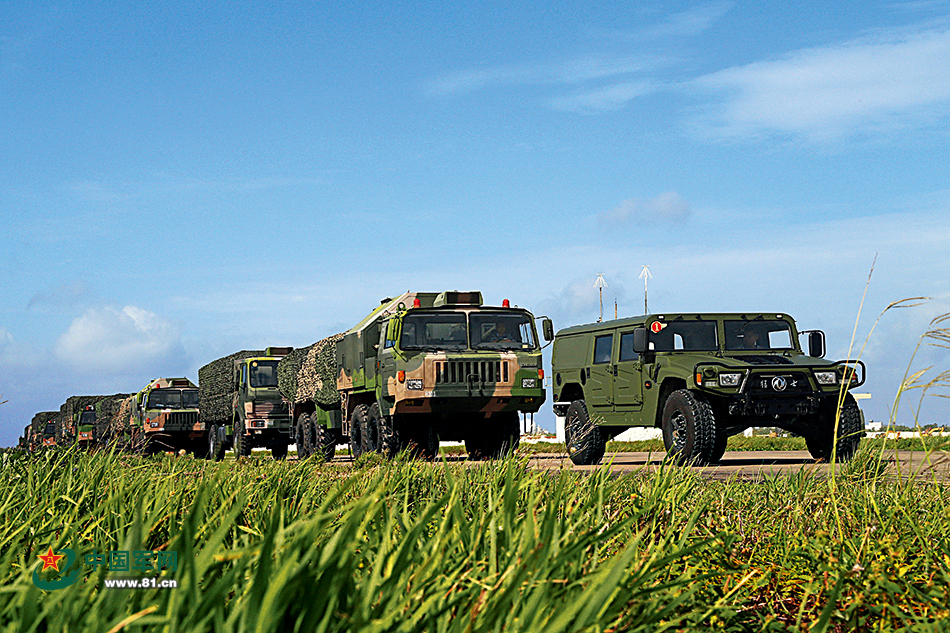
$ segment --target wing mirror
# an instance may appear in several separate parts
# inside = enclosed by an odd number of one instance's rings
[[[542,333],[545,340],[549,342],[554,340],[554,332],[553,323],[551,319],[545,317],[542,321]]]
[[[824,332],[819,330],[808,331],[807,335],[808,355],[817,358],[823,358],[826,353],[826,345]]]

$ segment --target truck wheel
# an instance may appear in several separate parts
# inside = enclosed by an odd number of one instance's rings
[[[863,432],[860,410],[853,396],[849,393],[841,407],[835,458],[839,462],[846,462],[851,460],[857,451]],[[809,451],[815,459],[830,461],[832,457],[832,447],[834,443],[835,410],[836,400],[828,406],[824,406],[819,414],[819,430],[805,435],[806,445]]]
[[[218,431],[218,427],[212,426],[209,430],[209,440],[208,442],[209,446],[208,459],[215,461],[222,461],[224,454],[224,447],[219,437]]]
[[[714,415],[711,407],[705,397],[683,389],[671,393],[664,405],[661,419],[664,443],[668,456],[681,465],[693,463],[703,465],[716,461],[714,454],[716,447],[716,428]]]
[[[273,459],[278,460],[282,460],[286,458],[288,453],[288,444],[278,444],[280,445],[273,446],[271,450]]]
[[[567,452],[574,465],[594,465],[600,462],[606,451],[606,439],[600,427],[590,420],[585,400],[576,400],[571,402],[567,409],[565,421],[565,436]]]
[[[314,428],[317,439],[317,444],[313,452],[322,458],[326,462],[332,461],[335,455],[335,449],[338,442],[337,434],[333,430],[326,427],[315,422],[316,414],[313,415],[314,420],[313,424]]]
[[[245,435],[244,422],[239,420],[234,423],[234,446],[235,458],[239,459],[242,457],[250,457],[251,451],[250,438]]]
[[[377,415],[378,425],[379,450],[389,459],[394,458],[405,446],[402,444],[399,430],[394,423],[395,421],[394,416],[387,416]],[[377,405],[372,406],[379,414]],[[373,410],[371,408],[370,417],[373,418]]]
[[[411,453],[413,457],[429,461],[433,461],[438,454],[439,448],[438,436],[434,427],[429,421],[424,421],[409,428],[407,432],[403,433],[405,448]]]
[[[365,405],[358,405],[354,410],[351,416],[350,423],[350,434],[349,441],[352,458],[355,460],[361,456],[363,452],[363,443],[362,438],[365,425],[365,421],[368,416],[368,407]]]
[[[297,423],[295,429],[295,436],[298,460],[304,460],[311,456],[312,452],[312,442],[310,436],[311,433],[309,416],[306,414],[300,414],[297,419]]]
[[[365,419],[362,433],[363,449],[364,452],[373,452],[381,450],[381,415],[379,409],[378,404],[374,403],[369,409]]]

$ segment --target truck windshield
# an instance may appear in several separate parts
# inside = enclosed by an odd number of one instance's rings
[[[277,367],[278,361],[251,361],[249,365],[249,383],[251,388],[278,387]]]
[[[472,349],[511,350],[534,349],[536,345],[531,319],[525,314],[506,312],[479,312],[470,314]]]
[[[674,321],[666,324],[658,333],[651,333],[649,341],[654,344],[654,350],[659,352],[680,351],[714,351],[718,350],[717,335],[717,326],[715,321]]]
[[[155,389],[150,392],[147,401],[146,408],[151,409],[174,408],[181,408],[181,391],[176,389]]]
[[[466,349],[468,345],[467,338],[466,315],[460,312],[449,312],[447,313],[419,313],[407,315],[403,321],[400,342],[400,349],[412,349],[459,350]]]
[[[45,436],[54,436],[56,431],[56,427],[55,423],[51,422],[45,426],[44,433]]]
[[[198,408],[199,404],[199,391],[194,389],[182,390],[182,408],[189,409]]]
[[[95,424],[96,418],[96,412],[92,410],[82,411],[79,422],[80,425],[91,425]]]
[[[742,319],[724,321],[724,328],[726,340],[726,349],[730,351],[755,350],[789,350],[794,348],[790,326],[788,322],[783,320],[775,320],[755,319],[751,320]]]

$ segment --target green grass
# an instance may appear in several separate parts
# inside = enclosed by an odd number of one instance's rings
[[[605,469],[589,475],[528,471],[526,456],[479,464],[390,462],[366,455],[353,465],[276,462],[265,457],[220,464],[162,456],[149,458],[58,451],[30,457],[10,453],[2,457],[0,528],[3,580],[0,591],[0,628],[13,631],[138,630],[195,631],[648,631],[700,629],[731,630],[926,630],[950,616],[950,551],[947,486],[936,482],[885,480],[871,452],[865,450],[832,481],[801,473],[758,482],[705,482],[691,469],[671,468],[611,478]],[[178,552],[177,589],[103,590],[107,570],[82,568],[82,580],[68,587],[44,593],[31,582],[38,554],[50,548],[72,548],[81,556],[94,551],[153,550]]]

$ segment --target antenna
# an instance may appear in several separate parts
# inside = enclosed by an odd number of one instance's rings
[[[653,277],[649,270],[648,265],[643,265],[643,267],[639,277],[644,280],[644,315],[649,314],[648,305],[648,279]]]
[[[600,307],[600,316],[598,322],[603,322],[603,304],[602,291],[604,287],[608,287],[603,277],[603,273],[599,273],[595,282],[594,287],[599,289]]]

